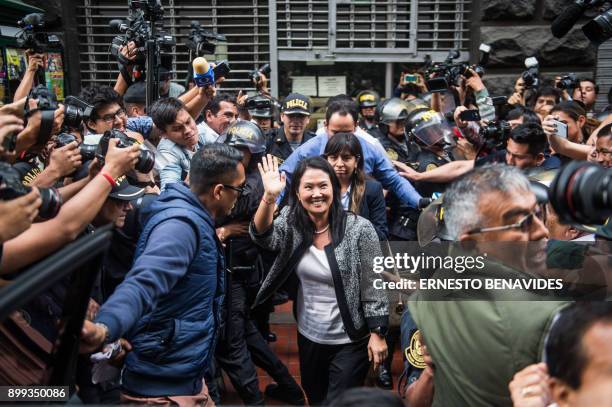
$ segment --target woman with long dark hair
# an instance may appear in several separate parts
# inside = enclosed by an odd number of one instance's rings
[[[261,174],[265,192],[250,228],[251,237],[262,247],[279,253],[257,296],[254,306],[266,300],[279,288],[284,285],[295,300],[302,385],[311,404],[319,404],[332,399],[346,389],[363,385],[371,361],[376,369],[388,354],[385,339],[388,323],[388,303],[386,291],[374,289],[374,281],[377,277],[373,270],[374,258],[382,255],[376,231],[368,220],[342,209],[340,183],[331,165],[322,157],[313,157],[302,160],[294,173],[290,191],[290,202],[274,220],[275,201],[285,186],[285,175],[279,173],[277,159],[269,155],[263,159],[259,169]]]
[[[362,149],[359,141],[353,133],[337,133],[328,141],[323,155],[334,169],[340,183],[342,205],[345,210],[350,211],[367,219],[372,223],[380,240],[386,240],[388,236],[388,231],[384,196],[381,184],[372,179],[366,178]]]

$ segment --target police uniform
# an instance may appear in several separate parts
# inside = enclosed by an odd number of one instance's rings
[[[271,129],[266,135],[266,153],[277,157],[280,165],[285,160],[294,152],[289,142],[286,137],[284,130],[284,126],[280,127]],[[316,136],[315,132],[305,131],[302,137],[301,145]]]
[[[216,349],[216,360],[221,368],[226,372],[238,394],[246,405],[261,405],[265,401],[259,388],[255,364],[265,370],[281,387],[291,390],[301,396],[301,390],[283,363],[271,349],[254,323],[250,314],[250,307],[264,277],[265,268],[262,261],[262,250],[256,246],[248,235],[232,237],[225,241],[228,270],[224,320],[225,324],[222,328],[222,335]],[[248,168],[246,168],[244,192],[239,196],[231,213],[218,221],[219,227],[232,223],[249,222],[255,214],[263,197],[264,189],[257,165],[261,160],[264,144],[263,135],[258,127],[249,122],[237,123],[226,132],[226,143],[233,145],[232,137],[242,137],[239,146],[248,141],[256,143],[254,134],[247,134],[255,126],[261,137],[261,150],[251,151],[252,155]]]
[[[399,161],[410,166],[415,170],[419,172],[425,172],[436,168],[449,162],[447,158],[441,157],[431,151],[421,147],[416,142],[405,140],[401,142],[383,134],[378,129],[377,134],[379,139],[389,158],[393,160]],[[390,194],[387,199],[387,203],[391,209],[390,214],[390,234],[394,239],[405,240],[416,240],[416,229],[419,213],[417,209],[407,207],[401,204],[395,196]],[[443,192],[447,184],[432,183],[430,182],[414,182],[413,184],[416,190],[424,197],[428,197],[437,192]]]
[[[363,129],[369,132],[369,131],[374,129],[378,129],[378,125],[375,121],[375,123],[371,125],[368,125],[365,119],[365,118],[362,117],[358,122],[358,126]]]

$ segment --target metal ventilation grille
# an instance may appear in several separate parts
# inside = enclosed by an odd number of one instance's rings
[[[469,36],[471,12],[471,0],[419,0],[418,5],[418,15],[417,48],[420,51],[445,51],[452,49],[467,50],[469,47]]]
[[[309,49],[318,48],[327,49],[329,40],[328,31],[328,24],[329,4],[332,2],[324,1],[310,0],[306,1],[292,0],[282,0],[276,2],[277,18],[277,26],[278,48],[281,49],[285,48],[294,50],[301,49]]]
[[[169,61],[175,74],[175,81],[182,83],[187,75],[189,60],[189,52],[184,44],[189,34],[190,21],[197,20],[205,28],[225,35],[227,39],[227,55],[232,71],[231,77],[222,86],[227,89],[249,89],[253,86],[248,78],[248,72],[269,61],[269,45],[268,4],[267,0],[236,0],[230,1],[213,0],[206,2],[195,0],[182,1],[176,0],[166,0],[162,1],[165,10],[163,23],[167,32],[175,37],[178,45],[162,56]],[[114,82],[117,74],[116,62],[109,52],[109,44],[116,33],[112,32],[108,26],[109,20],[117,18],[124,19],[128,14],[127,0],[81,0],[77,12],[77,19],[79,27],[79,37],[82,85],[85,86],[92,83],[107,84]]]
[[[410,10],[411,6],[410,1],[353,2],[347,4],[341,3],[337,4],[336,15],[336,48],[345,48],[349,49],[358,48],[400,48],[407,49],[411,48],[411,37],[415,36],[411,29]]]

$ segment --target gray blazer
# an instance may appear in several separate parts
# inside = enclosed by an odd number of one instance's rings
[[[373,272],[373,260],[375,256],[383,256],[376,231],[369,221],[352,213],[347,213],[344,237],[335,248],[330,244],[324,248],[331,269],[334,287],[343,323],[349,337],[354,341],[362,339],[374,328],[388,326],[388,301],[386,291],[376,290],[373,285],[374,280],[381,277]],[[253,222],[250,226],[250,234],[255,243],[265,249],[279,252],[256,297],[254,307],[265,301],[291,277],[295,277],[295,268],[308,248],[309,244],[290,218],[289,207],[285,207],[267,231],[257,235]]]

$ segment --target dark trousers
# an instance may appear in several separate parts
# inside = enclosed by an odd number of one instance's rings
[[[310,406],[330,402],[344,391],[350,388],[363,386],[370,366],[367,348],[368,339],[341,345],[327,345],[319,344],[309,340],[298,332],[298,343],[302,386],[308,398]]]
[[[297,384],[282,361],[274,354],[261,334],[249,317],[247,301],[247,283],[235,279],[231,284],[231,302],[226,323],[226,333],[217,345],[216,352],[216,357],[218,364],[227,374],[234,387],[245,404],[250,405],[261,405],[264,401],[263,396],[259,388],[255,364],[266,371],[279,385],[288,387],[299,388]]]

